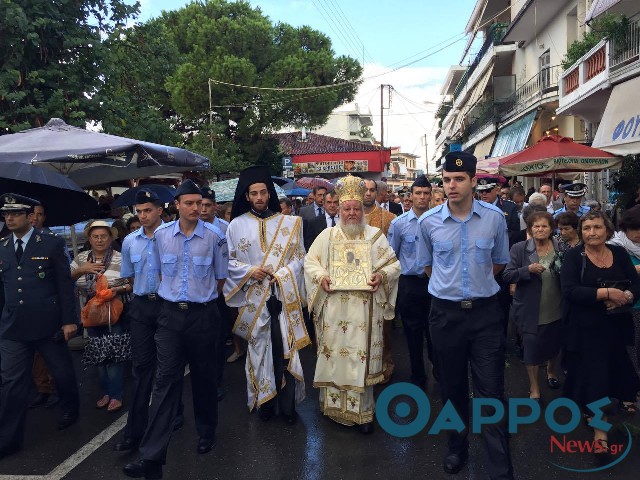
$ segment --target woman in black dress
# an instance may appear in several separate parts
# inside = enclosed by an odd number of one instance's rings
[[[633,326],[630,307],[640,295],[640,279],[627,253],[623,248],[604,243],[614,235],[613,224],[603,212],[588,212],[581,217],[578,230],[583,245],[571,249],[566,252],[562,266],[561,279],[564,302],[565,349],[568,372],[564,394],[583,408],[587,417],[593,414],[585,409],[587,404],[608,396],[621,402],[634,402],[640,383],[627,352],[626,346],[629,341],[633,341]],[[608,451],[607,432],[594,428],[594,440],[599,447],[595,452],[599,453]]]

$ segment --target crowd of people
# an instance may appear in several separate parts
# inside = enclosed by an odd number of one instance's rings
[[[462,151],[446,155],[441,186],[433,186],[425,176],[418,177],[408,191],[395,196],[385,183],[349,175],[338,180],[333,189],[314,187],[305,204],[278,196],[267,168],[251,167],[241,172],[234,201],[217,205],[214,191],[186,179],[176,191],[174,204],[167,209],[153,191],[139,188],[132,211],[111,223],[99,218],[85,225],[86,249],[70,260],[62,239],[45,230],[45,207],[36,200],[9,192],[0,197],[6,232],[0,239],[0,360],[3,368],[0,401],[0,458],[21,450],[32,378],[39,390],[30,407],[46,405],[56,393],[62,412],[57,428],[65,429],[76,423],[79,413],[78,386],[66,341],[76,334],[80,318],[89,339],[81,361],[96,368],[102,390],[94,406],[113,412],[123,408],[124,367],[131,360],[133,383],[126,427],[115,451],[139,451],[140,459],[123,467],[130,477],[161,478],[172,431],[182,426],[182,395],[185,366],[189,365],[199,455],[215,448],[219,401],[224,398],[224,364],[245,358],[248,409],[267,422],[277,415],[290,425],[297,424],[296,405],[306,397],[300,350],[313,344],[317,354],[313,384],[319,391],[320,411],[330,419],[369,435],[374,429],[375,403],[374,386],[391,381],[395,369],[392,346],[394,320],[400,320],[406,337],[412,384],[427,389],[430,375],[438,384],[443,403],[449,401],[469,426],[469,366],[475,398],[505,399],[504,371],[509,325],[513,325],[530,389],[517,394],[544,403],[547,389],[561,389],[582,408],[587,424],[594,415],[586,406],[604,397],[616,398],[618,411],[634,414],[640,390],[640,205],[625,209],[617,231],[606,212],[585,205],[585,184],[565,184],[560,196],[546,182],[535,192],[525,192],[521,185],[503,186],[497,177],[476,177],[476,158]],[[514,478],[507,427],[502,423],[483,428],[490,478]],[[456,474],[467,462],[469,442],[467,429],[449,435],[443,470]],[[607,432],[594,427],[595,453],[608,454]],[[225,344],[234,346],[232,356],[225,358]]]

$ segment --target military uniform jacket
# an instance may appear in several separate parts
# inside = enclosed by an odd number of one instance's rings
[[[0,239],[0,338],[14,340],[26,341],[37,340],[53,336],[65,324],[77,324],[75,302],[69,264],[65,252],[65,244],[62,238],[48,234],[34,231],[26,245],[20,262],[16,259],[15,248],[12,235]]]

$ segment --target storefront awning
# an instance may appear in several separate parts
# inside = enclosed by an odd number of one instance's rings
[[[617,155],[640,154],[640,103],[629,100],[637,97],[637,93],[640,88],[640,77],[627,81],[614,87],[594,139],[592,146]]]
[[[525,147],[535,120],[536,111],[532,111],[522,118],[511,124],[499,130],[495,143],[491,152],[491,157],[502,156],[510,154],[521,150]]]
[[[489,156],[495,139],[495,132],[482,140],[475,145],[474,151],[474,155],[479,161]]]

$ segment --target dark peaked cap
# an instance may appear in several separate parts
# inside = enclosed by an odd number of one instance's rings
[[[146,203],[155,202],[160,200],[156,193],[152,191],[145,189],[141,189],[136,192],[135,200],[135,204],[137,205]]]
[[[463,151],[459,151],[455,152],[449,152],[445,157],[445,163],[442,170],[449,172],[472,172],[476,172],[477,159],[473,155]]]
[[[231,214],[231,219],[238,217],[249,211],[252,207],[246,198],[246,194],[250,186],[257,183],[265,183],[270,196],[268,205],[268,209],[274,212],[281,212],[278,196],[269,170],[266,166],[253,166],[247,168],[240,172],[240,175],[236,189]]]
[[[188,194],[195,194],[202,195],[200,188],[191,180],[187,179],[179,186],[174,196],[174,199],[178,199],[181,195]]]
[[[7,193],[0,196],[0,211],[5,212],[13,212],[30,211],[33,207],[41,205],[39,201],[22,195],[11,193]]]
[[[412,185],[411,187],[429,187],[429,189],[432,185],[431,184],[425,175],[419,175],[415,180]]]
[[[203,199],[208,199],[214,202],[216,202],[215,191],[210,188],[212,187],[207,186],[203,188],[202,187],[201,192]]]

